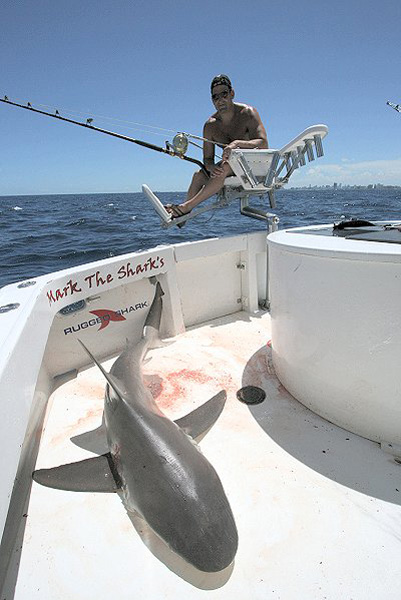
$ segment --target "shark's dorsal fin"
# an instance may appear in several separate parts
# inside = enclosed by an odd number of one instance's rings
[[[204,436],[209,430],[215,422],[221,413],[224,407],[227,395],[225,390],[220,391],[220,392],[205,403],[185,416],[175,421],[176,424],[188,435],[194,439],[197,439]]]
[[[106,454],[74,463],[67,464],[48,469],[42,469],[35,471],[32,476],[35,481],[45,486],[57,489],[69,491],[92,492],[116,492],[120,487],[120,483],[117,474],[113,474],[115,471],[110,454]]]
[[[106,379],[109,384],[116,393],[120,398],[125,398],[125,390],[123,385],[120,380],[111,374],[107,372],[94,356],[92,354],[82,341],[78,339],[79,342],[89,356],[97,366],[100,370]]]

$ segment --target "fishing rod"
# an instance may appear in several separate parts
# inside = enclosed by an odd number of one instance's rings
[[[399,104],[395,104],[389,101],[387,101],[386,104],[391,107],[395,110],[400,113],[401,111],[401,105]]]
[[[88,129],[106,134],[156,151],[180,158],[199,166],[209,178],[209,174],[205,166],[201,161],[185,155],[188,147],[188,134],[179,132],[174,136],[172,144],[166,140],[166,147],[161,147],[145,141],[136,139],[92,125],[93,118],[88,118],[83,122],[61,116],[56,109],[54,113],[34,108],[29,101],[26,105],[9,100],[7,96],[0,98],[0,102],[25,109],[36,113],[41,114],[63,121],[84,127]]]

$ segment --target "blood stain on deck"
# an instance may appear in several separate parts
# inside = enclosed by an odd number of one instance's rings
[[[183,369],[168,373],[163,378],[153,375],[145,378],[145,384],[160,407],[166,409],[174,407],[182,399],[187,399],[192,390],[196,387],[202,395],[202,387],[207,386],[209,396],[211,387],[216,389],[215,393],[217,393],[222,389],[226,389],[232,386],[232,377],[228,374],[220,373],[218,377],[211,376],[201,370],[187,369]]]

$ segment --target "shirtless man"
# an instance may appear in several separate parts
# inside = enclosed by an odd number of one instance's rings
[[[209,179],[202,170],[195,173],[188,191],[186,201],[178,205],[172,204],[165,206],[174,219],[189,212],[201,202],[215,194],[223,187],[225,178],[233,173],[227,161],[232,149],[238,148],[251,149],[268,149],[267,135],[257,110],[249,105],[233,102],[234,94],[230,79],[226,75],[220,74],[213,78],[211,85],[212,101],[217,111],[204,123],[203,136],[208,141],[204,141],[203,150],[203,161],[210,175]],[[215,144],[223,148],[222,160],[215,165]]]

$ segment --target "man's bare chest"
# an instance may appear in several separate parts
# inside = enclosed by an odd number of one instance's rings
[[[236,119],[231,122],[227,124],[220,123],[216,123],[213,134],[214,141],[219,142],[223,144],[227,144],[237,139],[245,140],[249,140],[249,131],[248,124],[246,119]]]

